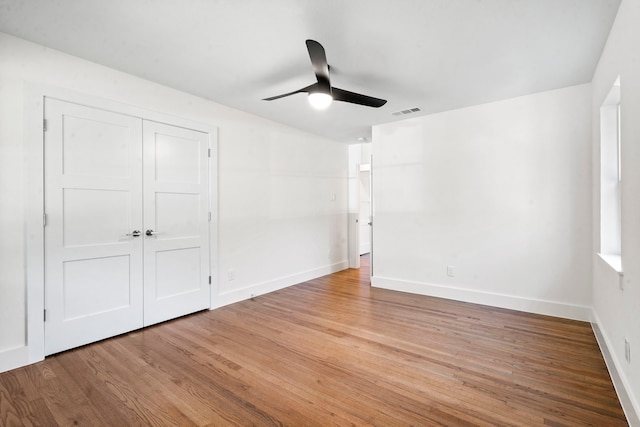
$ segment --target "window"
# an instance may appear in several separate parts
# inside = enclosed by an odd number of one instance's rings
[[[622,173],[621,156],[620,81],[618,77],[600,109],[600,157],[601,161],[600,178],[600,256],[616,270],[622,273],[621,250],[621,193]]]

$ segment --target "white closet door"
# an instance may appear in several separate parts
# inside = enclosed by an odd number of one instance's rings
[[[144,121],[143,127],[144,141],[144,270],[144,325],[149,325],[207,308],[210,304],[209,265],[209,211],[208,166],[209,134],[151,121]]]
[[[45,297],[46,301],[45,354],[51,354],[139,328],[143,326],[143,235],[134,237],[134,230],[144,231],[142,227],[142,121],[136,118],[51,99],[45,99],[45,114],[47,128],[45,135]]]

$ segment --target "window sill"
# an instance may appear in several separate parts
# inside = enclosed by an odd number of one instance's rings
[[[621,255],[608,254],[598,253],[598,256],[615,271],[621,276],[623,276],[622,264]]]

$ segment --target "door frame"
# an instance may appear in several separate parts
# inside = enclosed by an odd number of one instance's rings
[[[361,198],[360,189],[360,173],[364,171],[369,171],[369,188],[370,192],[369,196],[370,202],[368,215],[370,224],[368,230],[370,238],[370,273],[372,273],[373,243],[373,181],[372,158],[371,156],[368,163],[358,163],[353,166],[348,179],[349,195],[348,232],[349,250],[348,249],[349,268],[360,269],[360,225],[359,221],[360,215],[360,202]]]
[[[359,222],[360,210],[360,193],[359,170],[360,164],[355,164],[353,172],[354,176],[349,175],[348,182],[348,193],[349,200],[348,223],[348,254],[349,268],[360,269],[360,226]]]
[[[369,257],[369,273],[371,279],[374,274],[373,270],[374,260],[374,192],[374,177],[373,158],[373,154],[369,158],[369,162],[368,166],[369,172],[369,216],[369,242],[370,246]]]
[[[45,356],[44,342],[45,300],[44,268],[45,264],[44,237],[45,214],[44,205],[44,98],[51,98],[148,120],[199,131],[208,134],[211,153],[209,160],[209,194],[211,218],[209,229],[209,266],[211,278],[211,286],[209,307],[215,307],[214,301],[218,294],[218,282],[217,278],[218,260],[218,127],[212,124],[197,122],[169,114],[155,111],[65,89],[45,85],[27,84],[24,93],[24,148],[26,193],[25,200],[25,233],[26,332],[25,342],[26,352],[25,365],[43,360]]]
[[[362,179],[362,173],[367,171],[369,178],[369,194],[367,195],[369,200],[369,212],[367,212],[367,217],[369,240],[369,254],[371,253],[372,247],[371,231],[372,221],[372,190],[371,186],[372,182],[371,175],[371,163],[365,163],[359,165],[358,172],[358,184],[360,184]],[[362,193],[358,190],[358,214],[361,215],[360,209],[362,198]],[[360,232],[358,234],[358,255],[362,250],[361,245]],[[363,224],[359,222],[359,226],[362,228]]]

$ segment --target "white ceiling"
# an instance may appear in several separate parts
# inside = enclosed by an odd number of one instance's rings
[[[355,142],[359,136],[371,137],[371,126],[400,119],[391,113],[417,106],[427,114],[543,91],[590,82],[621,0],[131,0],[0,0],[0,31],[35,42],[226,105],[343,142]],[[333,86],[389,100],[379,109],[337,102],[321,113],[308,107],[305,93],[269,102],[260,99],[298,89],[316,82],[304,42],[311,37],[325,46]]]

